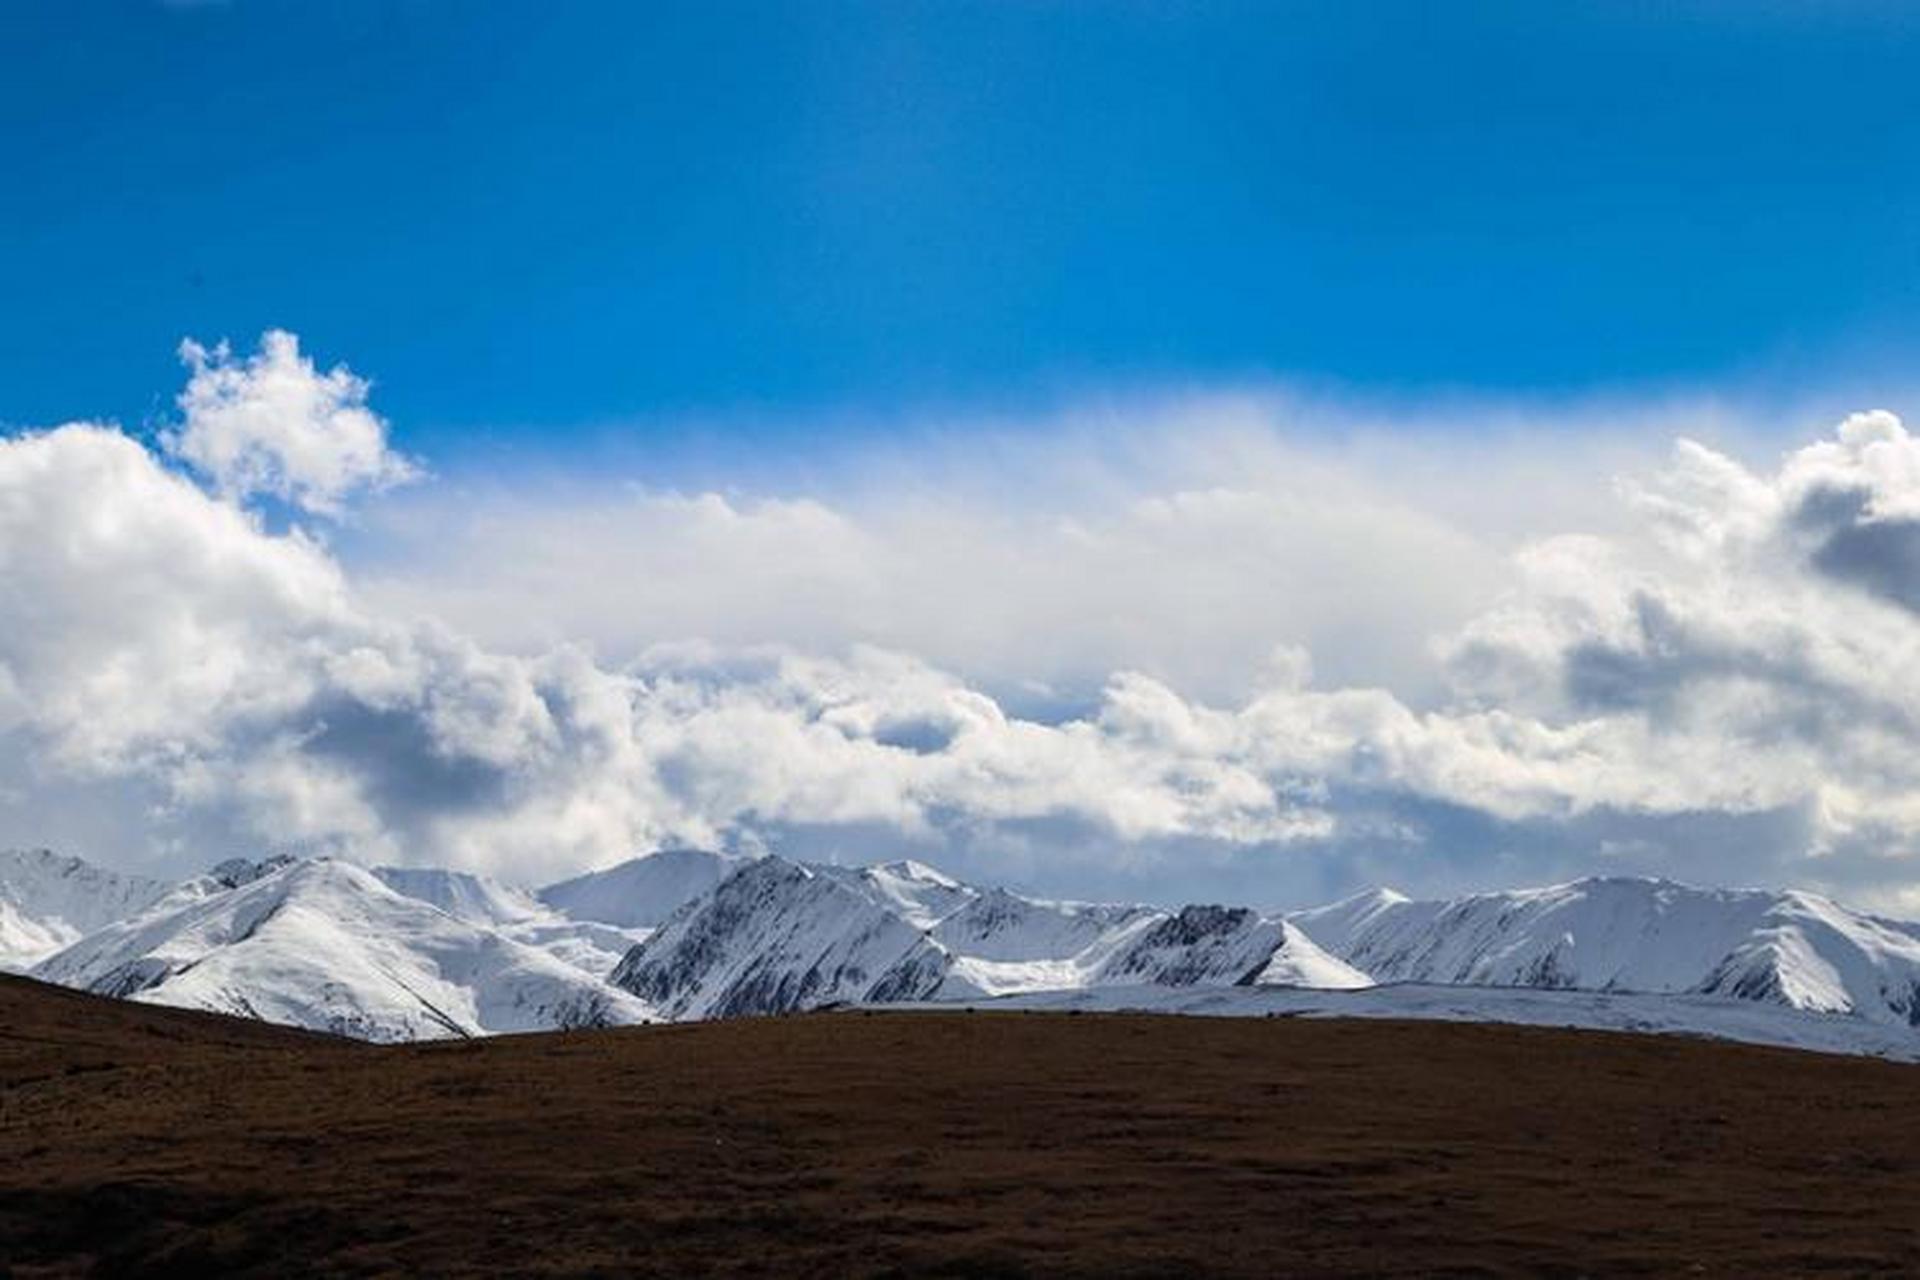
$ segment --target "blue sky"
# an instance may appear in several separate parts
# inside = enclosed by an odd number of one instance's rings
[[[1905,914],[1920,901],[1920,440],[1901,423],[1920,412],[1920,9],[1884,4],[539,4],[12,3],[0,27],[0,839],[175,872],[281,847],[549,879],[675,842],[931,861],[972,877],[1065,895],[1307,902],[1382,881],[1434,893],[1618,871],[1817,888]]]
[[[529,4],[23,3],[8,6],[0,98],[0,383],[14,424],[108,414],[134,427],[168,413],[180,338],[251,340],[270,325],[296,330],[319,357],[371,372],[401,441],[451,466],[480,438],[543,452],[654,439],[694,416],[762,441],[838,407],[1029,404],[1096,387],[1268,379],[1387,394],[1584,392],[1596,388],[1903,380],[1920,333],[1920,14],[1904,5],[1660,4]]]

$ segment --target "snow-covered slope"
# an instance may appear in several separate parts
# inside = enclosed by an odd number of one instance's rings
[[[537,899],[533,893],[479,875],[442,869],[377,867],[372,872],[397,893],[426,902],[467,923],[486,928],[543,951],[598,978],[605,978],[630,948],[649,934],[649,929],[624,927],[593,920],[574,920]]]
[[[38,849],[0,851],[0,970],[24,970],[101,926],[145,908],[170,891],[166,882],[106,870],[80,859]]]
[[[668,1017],[691,1018],[779,1012],[856,999],[920,998],[932,992],[946,972],[946,955],[926,935],[864,890],[855,877],[769,857],[743,865],[708,894],[689,904],[623,960],[610,981],[641,996]]]
[[[859,867],[815,865],[812,870],[841,881],[919,930],[928,930],[981,895],[978,890],[963,884],[930,867],[913,860],[900,860]]]
[[[497,931],[505,936],[542,951],[599,979],[606,979],[629,950],[652,932],[639,928],[624,928],[593,921],[575,921],[553,914],[496,926]]]
[[[546,886],[535,895],[541,903],[572,920],[599,922],[627,928],[656,928],[683,904],[713,889],[745,860],[738,856],[698,850],[668,849],[629,860],[613,867]]]
[[[189,884],[142,914],[101,928],[35,967],[33,976],[98,992],[162,1004],[232,1013],[377,1040],[406,1040],[650,1021],[651,1011],[634,996],[498,931],[462,921],[420,900],[396,893],[375,875],[347,862],[324,859],[280,865],[227,889],[209,889],[209,877]]]
[[[1694,1036],[1920,1063],[1920,1038],[1906,1029],[1847,1016],[1806,1013],[1775,1005],[1702,996],[1429,985],[1406,983],[1349,991],[1266,986],[1202,987],[1095,987],[962,1002],[962,1007],[1010,1011],[1139,1012],[1204,1016],[1374,1018],[1456,1021]],[[945,1003],[916,1006],[937,1009],[956,1007]]]
[[[1920,1027],[1920,926],[1868,917],[1810,893],[1699,889],[1659,879],[1591,878],[1548,888],[1483,894],[1442,901],[1414,901],[1384,890],[1292,915],[1289,919],[1327,949],[1380,981],[1700,994],[1769,1002],[1801,1010],[1848,1013],[1877,1022]]]
[[[1920,1042],[1920,926],[1863,915],[1811,893],[1698,889],[1658,879],[1596,878],[1543,888],[1422,902],[1382,889],[1281,919],[1230,906],[1156,907],[1045,901],[965,884],[914,861],[845,868],[675,849],[530,893],[467,873],[276,858],[232,860],[174,886],[43,852],[0,852],[0,966],[114,995],[242,1014],[384,1040],[795,1010],[845,1002],[979,1001],[1018,994],[1083,1007],[1136,1006],[1237,1011],[1442,1010],[1408,1015],[1551,1020],[1570,1008],[1584,1025],[1660,1024],[1790,1043],[1832,1040],[1841,1024]],[[1257,988],[1356,990],[1377,981],[1409,993],[1346,1002],[1247,994]],[[1822,1013],[1821,1032],[1768,1029]],[[1734,1005],[1751,1013],[1700,1013]],[[1603,992],[1603,1005],[1573,997]]]
[[[812,866],[768,858],[747,866],[683,910],[625,959],[612,978],[674,1018],[779,1012],[850,1000],[970,999],[1014,992],[1144,983],[1178,986],[1264,982],[1352,987],[1367,984],[1367,976],[1321,951],[1299,928],[1240,908],[1188,907],[1175,914],[1148,907],[1046,902],[967,886],[916,863],[888,863],[866,868]]]
[[[1082,954],[1128,925],[1161,917],[1153,908],[1131,905],[1055,902],[1031,899],[995,887],[979,893],[932,928],[933,936],[954,951],[983,960],[999,962],[1035,961]]]
[[[1250,909],[1215,906],[1190,906],[1159,920],[1099,967],[1099,984],[1169,986],[1274,984],[1319,987],[1354,988],[1370,985],[1370,977],[1324,952],[1304,932],[1282,920],[1265,918]]]
[[[548,914],[530,892],[505,885],[486,876],[438,868],[407,868],[380,865],[370,870],[393,891],[428,903],[464,922],[485,926],[496,926],[531,920]]]
[[[976,991],[988,995],[1083,986],[1094,978],[1112,955],[1152,926],[1164,914],[1148,907],[1056,902],[1029,899],[998,888],[980,892],[930,930],[931,937],[953,956],[943,993],[956,998]]]

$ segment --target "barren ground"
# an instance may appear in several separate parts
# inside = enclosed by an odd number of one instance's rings
[[[0,1254],[14,1274],[425,1273],[938,1275],[1920,1273],[1920,1067],[1676,1039],[1430,1023],[996,1014],[849,1013],[398,1048],[371,1048],[224,1019],[138,1007],[0,978]]]

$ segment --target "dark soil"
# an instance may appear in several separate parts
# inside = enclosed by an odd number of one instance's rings
[[[1920,1067],[1678,1039],[1429,1023],[998,1014],[845,1013],[381,1049],[0,979],[0,1275],[390,1273],[888,1275],[1468,1275],[1920,1273]]]

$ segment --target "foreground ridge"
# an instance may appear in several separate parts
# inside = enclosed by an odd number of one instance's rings
[[[1430,1022],[877,1012],[820,1014],[435,1045],[376,1046],[0,979],[0,1097],[0,1255],[19,1271],[58,1274],[715,1274],[1274,1275],[1914,1273],[1920,1262],[1910,1211],[1920,1191],[1920,1073],[1907,1066],[1668,1038]],[[1279,989],[1190,988],[1165,994],[1283,997]]]

